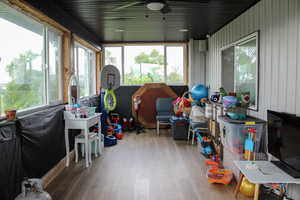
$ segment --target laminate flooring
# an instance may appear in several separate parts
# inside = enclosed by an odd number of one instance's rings
[[[161,136],[157,136],[155,130],[149,130],[139,135],[132,133],[126,133],[124,139],[119,141],[116,146],[105,148],[104,153],[101,157],[95,158],[93,160],[92,166],[86,169],[84,166],[84,159],[80,160],[78,164],[72,163],[70,167],[66,168],[46,189],[51,195],[54,200],[229,200],[234,199],[233,192],[235,183],[228,185],[208,184],[206,176],[206,171],[207,167],[204,164],[204,158],[199,152],[196,145],[187,144],[187,141],[176,141],[171,138],[169,130],[161,130]],[[238,199],[246,199],[242,197]]]

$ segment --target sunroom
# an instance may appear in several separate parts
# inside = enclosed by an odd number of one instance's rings
[[[77,200],[81,199],[96,200],[160,200],[253,199],[257,200],[280,199],[300,199],[299,185],[300,181],[300,93],[300,2],[296,0],[43,0],[0,0],[0,200],[51,200]]]

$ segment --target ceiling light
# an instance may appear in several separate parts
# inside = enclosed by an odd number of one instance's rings
[[[165,5],[164,2],[160,1],[151,1],[153,2],[149,2],[147,5],[147,8],[154,11],[158,11],[162,9]]]
[[[115,32],[124,32],[124,30],[122,29],[116,29]]]
[[[190,30],[186,29],[181,29],[178,31],[183,32],[188,32]]]

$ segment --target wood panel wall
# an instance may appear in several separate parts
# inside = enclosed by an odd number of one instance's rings
[[[71,34],[69,33],[64,33],[63,38],[63,43],[62,47],[63,53],[62,51],[63,71],[63,102],[66,103],[68,102],[68,87],[70,78],[72,74],[71,59]]]
[[[285,112],[294,113],[300,116],[300,103],[297,102],[300,98],[300,6],[300,1],[296,0],[263,0],[258,3],[215,34],[209,40],[209,49],[207,59],[206,79],[207,83],[213,90],[217,90],[221,85],[221,61],[220,48],[225,46],[257,30],[260,30],[260,48],[259,89],[259,112],[251,112],[252,115],[261,118],[266,119],[268,109]]]
[[[206,83],[211,86],[212,91],[218,89],[221,85],[221,61],[220,48],[225,46],[257,30],[260,30],[260,49],[259,88],[259,112],[252,111],[250,114],[263,119],[267,119],[267,110],[270,109],[276,111],[292,113],[300,116],[300,22],[300,0],[262,0],[215,34],[209,40],[209,50],[207,56]],[[289,192],[294,199],[300,199],[300,186],[296,185],[289,185]]]

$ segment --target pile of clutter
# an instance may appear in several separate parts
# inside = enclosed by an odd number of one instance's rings
[[[222,105],[223,110],[222,111],[220,115],[226,114],[230,119],[235,120],[245,120],[247,116],[247,109],[249,108],[250,102],[250,93],[248,92],[241,92],[235,93],[237,92],[231,92],[227,93],[224,88],[220,88],[218,92],[215,92],[211,95],[209,100],[207,100],[206,105],[207,103],[207,108],[212,108],[211,104],[217,104]],[[206,109],[206,114],[210,119],[210,115],[214,115],[213,114],[210,109]]]
[[[124,136],[121,124],[120,123],[120,118],[118,114],[116,113],[111,113],[110,118],[111,119],[107,119],[108,121],[108,125],[107,130],[104,134],[104,146],[107,147],[112,146],[117,144],[117,140],[122,140]]]

